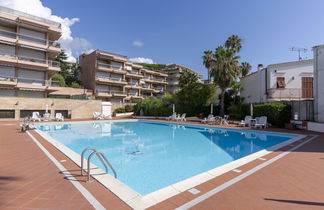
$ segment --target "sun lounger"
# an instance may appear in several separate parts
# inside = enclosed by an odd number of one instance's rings
[[[97,112],[93,112],[93,119],[99,120],[104,118],[102,116],[101,113]]]
[[[62,113],[56,113],[55,118],[56,121],[64,121],[64,115],[63,117]]]
[[[39,112],[33,112],[32,114],[31,121],[41,121],[41,116],[40,118]]]
[[[209,114],[208,117],[202,120],[201,123],[210,123],[214,121],[215,121],[215,117],[211,114]]]

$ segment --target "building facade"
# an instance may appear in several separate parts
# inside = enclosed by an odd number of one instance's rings
[[[149,96],[154,96],[158,97],[162,96],[166,89],[167,80],[166,82],[167,75],[159,72],[143,68],[143,66],[129,62],[127,56],[99,50],[96,50],[87,54],[82,54],[79,59],[81,68],[81,72],[80,79],[85,87],[93,90],[96,98],[105,101],[109,101],[115,104],[119,104],[131,102],[142,99]]]
[[[185,69],[186,69],[195,74],[196,74],[200,82],[203,77],[203,76],[196,72],[196,71],[186,67],[182,66],[178,64],[172,64],[167,66],[161,70],[162,72],[168,75],[167,82],[167,92],[171,92],[173,93],[180,90],[179,83],[180,73]]]
[[[316,46],[313,48],[314,58],[314,120],[318,122],[324,122],[324,45],[319,45],[321,46]]]
[[[58,86],[50,80],[51,76],[60,71],[60,66],[58,62],[54,61],[55,57],[61,52],[60,44],[56,41],[61,37],[61,27],[60,23],[28,14],[15,10],[0,6],[0,96],[11,96],[41,98],[47,97],[47,94],[52,91],[52,86]]]
[[[274,64],[269,65],[265,68],[261,65],[258,66],[258,70],[246,76],[241,78],[240,82],[242,86],[243,90],[240,92],[240,96],[245,98],[244,103],[261,103],[273,101],[282,101],[305,100],[311,100],[314,98],[313,87],[314,74],[313,59],[290,62]]]

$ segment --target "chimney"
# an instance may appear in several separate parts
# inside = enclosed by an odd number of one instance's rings
[[[263,64],[258,64],[258,71],[262,70],[263,68]]]

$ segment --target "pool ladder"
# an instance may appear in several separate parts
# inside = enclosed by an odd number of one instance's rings
[[[90,182],[90,169],[91,171],[90,165],[90,161],[93,156],[96,155],[101,162],[104,166],[106,170],[106,173],[108,173],[108,166],[112,171],[114,175],[115,178],[117,178],[117,174],[115,170],[110,163],[106,157],[103,153],[98,151],[94,148],[90,147],[86,147],[88,148],[84,149],[81,155],[81,174],[83,177],[84,165],[84,156],[87,151],[92,151],[92,152],[89,156],[87,160],[87,171],[88,177],[87,182]]]

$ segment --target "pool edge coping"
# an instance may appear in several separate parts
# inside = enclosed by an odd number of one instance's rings
[[[90,163],[92,174],[90,175],[128,205],[135,209],[144,209],[152,206],[165,200],[199,185],[239,167],[279,149],[306,137],[308,135],[296,134],[292,134],[280,132],[276,132],[258,131],[264,133],[269,133],[286,134],[294,137],[290,139],[270,147],[251,154],[226,164],[209,170],[176,183],[160,189],[145,195],[142,195],[125,184],[104,171],[94,164]],[[39,134],[43,138],[65,155],[77,165],[81,168],[81,156],[46,133],[35,128],[35,132]],[[104,121],[75,121],[71,122],[53,122],[39,123],[42,124],[82,123],[97,122],[106,122]],[[129,120],[107,120],[107,122],[138,121],[137,119],[131,119]],[[196,125],[200,127],[223,129],[228,129],[226,128],[212,127],[201,125]],[[192,125],[190,124],[186,124],[176,123],[183,125]],[[233,128],[229,130],[241,130]],[[146,122],[151,120],[142,120]],[[85,160],[85,165],[87,164],[87,160]]]

